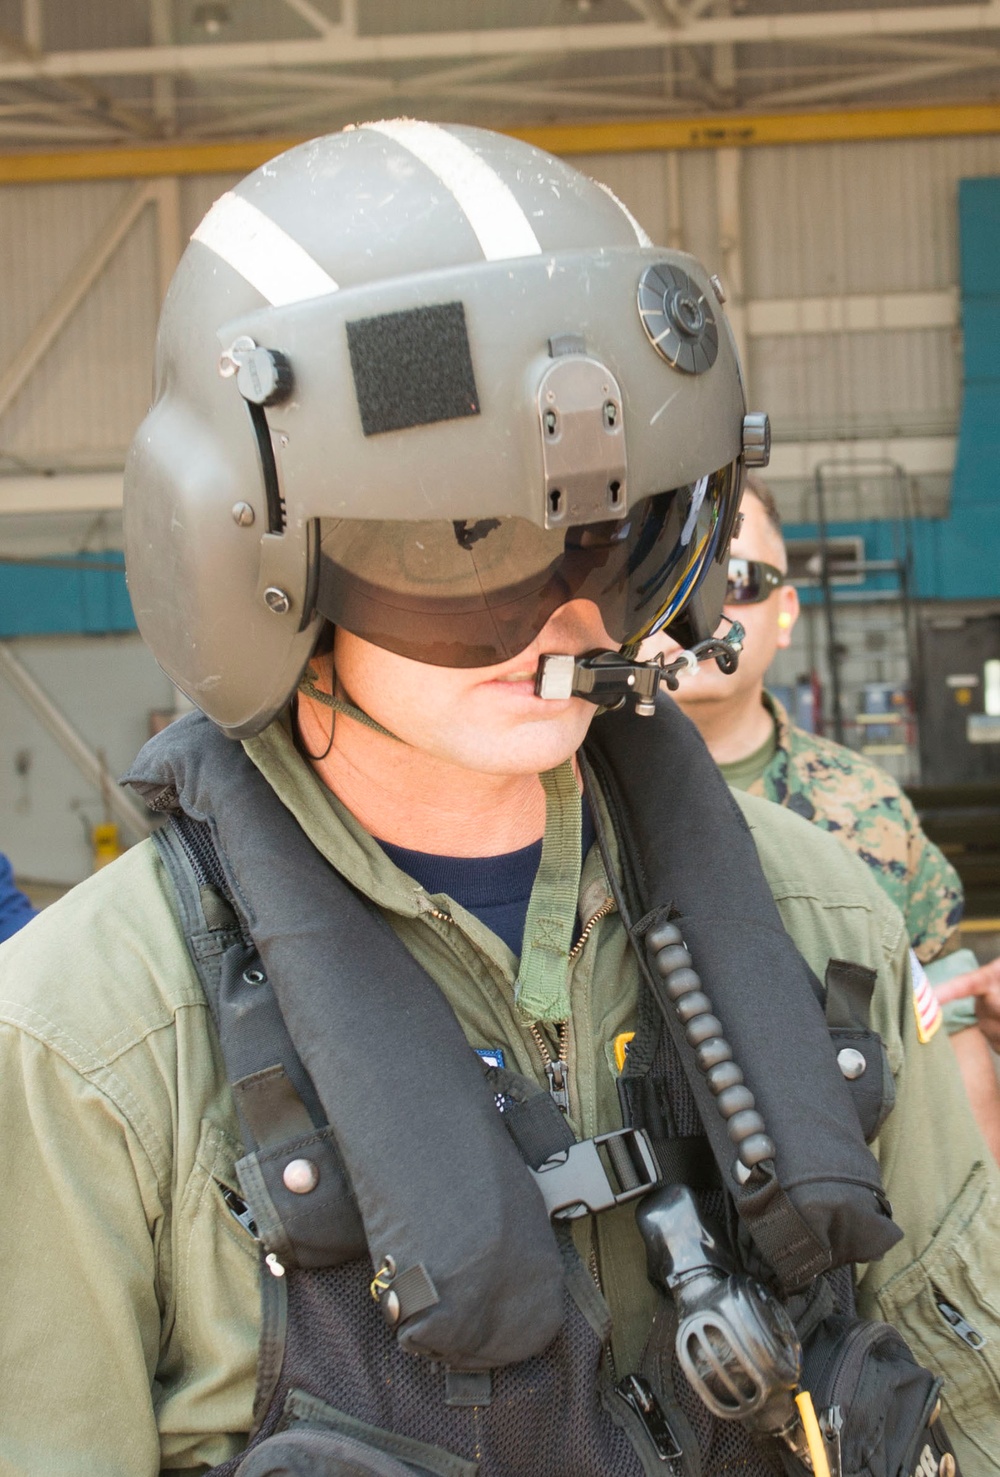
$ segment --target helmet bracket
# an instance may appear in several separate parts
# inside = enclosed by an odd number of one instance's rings
[[[542,376],[537,398],[544,474],[544,525],[546,529],[619,519],[627,512],[627,466],[622,393],[615,376],[597,360],[577,354],[560,354]]]
[[[319,543],[317,520],[299,519],[291,522],[281,534],[266,533],[260,539],[260,557],[255,599],[275,617],[289,623],[294,631],[302,631],[315,616],[313,605],[317,572]]]

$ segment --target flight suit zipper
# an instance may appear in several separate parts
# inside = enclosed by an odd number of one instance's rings
[[[558,1022],[556,1026],[558,1041],[557,1055],[554,1059],[537,1023],[533,1023],[529,1028],[542,1060],[548,1082],[549,1092],[564,1116],[569,1111],[568,1052],[568,1031],[566,1022]],[[615,909],[614,899],[608,898],[591,916],[569,953],[568,960],[570,964],[579,956],[598,922]]]
[[[567,1022],[559,1022],[556,1027],[558,1038],[558,1054],[554,1060],[537,1023],[533,1023],[528,1027],[540,1054],[548,1082],[549,1093],[562,1114],[569,1114],[569,1089],[567,1067],[568,1043]]]

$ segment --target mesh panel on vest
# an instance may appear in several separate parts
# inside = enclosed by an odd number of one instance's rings
[[[470,1409],[445,1405],[445,1367],[401,1350],[370,1296],[371,1265],[359,1260],[334,1268],[288,1273],[288,1330],[281,1378],[256,1442],[262,1441],[280,1426],[284,1402],[290,1389],[300,1389],[370,1425],[418,1440],[479,1464],[480,1477],[642,1477],[642,1465],[628,1438],[599,1405],[597,1371],[603,1353],[597,1336],[566,1292],[563,1330],[542,1356],[493,1371],[491,1404]],[[212,1477],[228,1477],[237,1471],[242,1455],[213,1470]]]

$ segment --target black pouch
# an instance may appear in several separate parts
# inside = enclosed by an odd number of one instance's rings
[[[235,1477],[476,1477],[477,1465],[441,1448],[364,1422],[299,1389],[290,1390],[285,1400],[279,1430],[248,1450],[236,1470]]]
[[[810,1393],[826,1445],[831,1477],[938,1477],[961,1477],[952,1447],[939,1418],[939,1399],[942,1381],[918,1363],[899,1331],[886,1323],[836,1316],[825,1318],[804,1344],[801,1386]]]
[[[252,1450],[238,1469],[237,1477],[414,1477],[415,1469],[398,1461],[391,1455],[371,1449],[351,1437],[317,1428],[299,1427],[270,1438]]]

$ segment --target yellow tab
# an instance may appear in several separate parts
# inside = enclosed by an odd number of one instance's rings
[[[795,1403],[798,1409],[813,1468],[814,1477],[831,1477],[830,1469],[821,1432],[810,1393],[806,1391],[799,1391],[795,1397]]]
[[[614,1057],[617,1069],[620,1074],[624,1070],[627,1049],[629,1044],[634,1038],[636,1032],[623,1032],[614,1039],[613,1045]]]
[[[93,853],[93,862],[95,871],[114,860],[122,854],[119,829],[115,823],[98,823],[93,826],[91,834]]]

